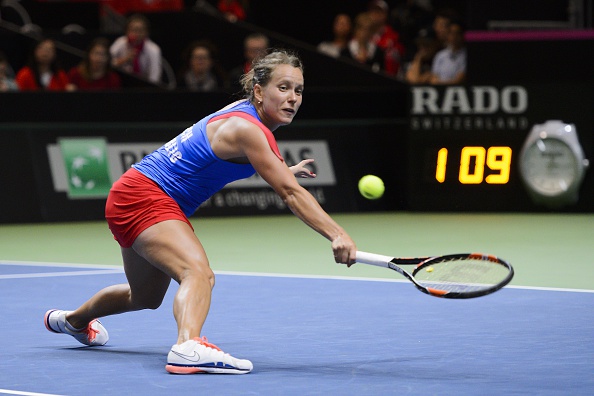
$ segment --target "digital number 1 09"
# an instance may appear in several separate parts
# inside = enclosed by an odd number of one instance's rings
[[[512,149],[506,146],[495,146],[487,148],[476,146],[467,146],[462,148],[459,160],[459,170],[458,179],[461,184],[479,184],[484,181],[489,184],[506,184],[509,180]],[[446,181],[446,170],[448,163],[448,148],[442,148],[438,151],[437,158],[435,177],[440,184]],[[485,166],[491,171],[485,178]]]

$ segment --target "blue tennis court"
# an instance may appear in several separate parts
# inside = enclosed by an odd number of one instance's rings
[[[591,395],[594,390],[594,318],[591,314],[594,303],[594,293],[587,291],[535,288],[508,287],[493,295],[471,300],[442,300],[419,293],[410,283],[380,279],[249,274],[218,272],[212,308],[203,333],[213,342],[237,356],[253,360],[254,372],[244,376],[193,375],[181,376],[167,374],[164,369],[167,354],[176,337],[175,324],[171,310],[172,300],[177,285],[173,282],[162,308],[105,318],[101,320],[110,332],[110,341],[105,347],[85,348],[69,336],[52,334],[43,325],[43,314],[50,308],[73,309],[91,294],[107,285],[126,281],[120,268],[6,262],[0,266],[1,335],[0,393],[28,395],[204,394],[245,395],[312,395],[333,393],[338,395],[423,394],[488,394]]]

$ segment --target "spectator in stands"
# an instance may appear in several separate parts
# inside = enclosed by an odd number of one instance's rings
[[[449,84],[461,84],[465,81],[466,73],[466,63],[467,61],[464,37],[465,28],[463,23],[454,19],[450,24],[447,37],[447,47],[437,53],[432,65],[432,75],[430,81],[431,84],[440,84],[444,85]]]
[[[18,86],[14,78],[9,74],[10,66],[8,60],[4,54],[4,53],[0,52],[0,92],[18,91]]]
[[[41,40],[34,46],[33,51],[27,64],[18,71],[16,78],[17,85],[21,91],[35,91],[39,90],[56,91],[72,91],[77,88],[71,84],[65,71],[59,66],[57,57],[55,40],[47,38]]]
[[[116,39],[109,49],[112,57],[112,65],[117,68],[145,79],[153,83],[157,84],[161,82],[162,69],[161,56],[161,50],[159,46],[149,38],[150,28],[148,19],[144,16],[140,14],[135,14],[129,17],[126,27],[126,34]]]
[[[318,51],[324,54],[335,58],[339,57],[342,50],[346,48],[351,37],[352,33],[352,19],[348,14],[340,13],[335,16],[333,21],[332,30],[333,36],[332,40],[324,41],[320,42],[317,47]]]
[[[384,69],[385,63],[385,58],[384,51],[375,44],[374,37],[376,30],[375,22],[368,12],[364,12],[357,15],[355,19],[353,38],[349,42],[346,48],[341,51],[341,56],[352,59],[360,64],[369,66],[373,72],[378,72]]]
[[[459,19],[459,18],[455,10],[448,8],[444,8],[437,11],[434,18],[432,27],[436,33],[437,38],[441,44],[442,48],[447,47],[448,43],[448,35],[450,23],[455,19]]]
[[[109,49],[110,45],[109,41],[105,38],[100,37],[93,40],[89,46],[81,63],[71,69],[68,74],[70,81],[80,90],[102,90],[117,89],[121,87],[121,81],[119,76],[111,67],[111,59]]]
[[[218,64],[216,47],[210,41],[204,40],[200,40],[191,43],[183,53],[184,63],[178,77],[178,87],[200,92],[210,92],[224,87],[224,76]]]
[[[387,3],[383,0],[374,0],[369,3],[368,12],[373,20],[377,30],[374,35],[373,41],[379,48],[383,50],[385,59],[384,70],[386,73],[394,76],[398,74],[401,66],[402,59],[404,56],[405,48],[400,40],[399,33],[394,30],[388,23],[389,7]]]
[[[440,48],[440,44],[432,28],[428,27],[420,30],[415,42],[417,49],[411,62],[409,63],[405,73],[405,81],[410,84],[429,84],[431,80],[432,72],[431,73],[433,60],[437,52]]]
[[[217,8],[223,15],[227,20],[231,22],[235,22],[238,20],[242,21],[246,19],[247,15],[248,1],[246,0],[218,0]]]
[[[231,86],[234,90],[240,90],[242,87],[240,81],[242,76],[251,70],[253,61],[258,58],[265,55],[269,46],[269,38],[265,35],[261,33],[251,33],[244,40],[244,62],[230,70],[229,75]]]
[[[417,50],[415,41],[420,30],[432,24],[434,20],[434,12],[430,0],[407,0],[397,2],[392,8],[390,18],[393,27],[399,34],[400,40],[404,46],[405,50],[404,58],[405,62],[410,62]]]

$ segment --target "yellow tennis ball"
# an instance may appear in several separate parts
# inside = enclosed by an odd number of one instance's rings
[[[379,199],[384,194],[385,188],[383,181],[378,177],[374,175],[366,175],[360,179],[358,184],[358,188],[362,196],[368,199],[372,200]]]

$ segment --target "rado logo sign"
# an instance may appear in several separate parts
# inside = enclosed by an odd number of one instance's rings
[[[441,93],[436,87],[412,87],[413,103],[412,114],[493,114],[499,112],[511,114],[521,114],[528,108],[528,93],[522,86],[508,86],[500,89],[490,86],[476,86],[468,87],[457,86],[445,88]]]
[[[412,98],[410,112],[410,129],[423,130],[450,129],[459,130],[488,129],[523,129],[528,128],[528,120],[523,115],[528,108],[529,99],[527,90],[521,86],[506,86],[501,88],[490,86],[456,86],[446,87],[420,86],[411,88]]]

